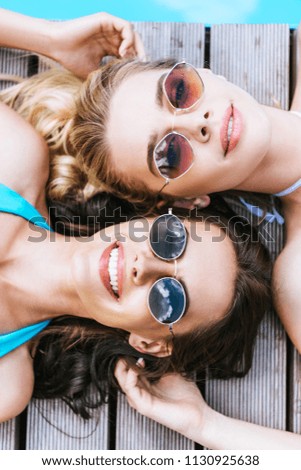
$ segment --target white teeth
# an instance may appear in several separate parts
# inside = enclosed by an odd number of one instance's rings
[[[233,125],[233,117],[231,116],[229,120],[228,127],[227,135],[228,141],[229,142],[231,137]]]
[[[108,267],[109,276],[110,278],[110,283],[114,292],[114,293],[118,295],[118,248],[116,247],[111,250]]]
[[[229,120],[228,128],[228,132],[227,136],[228,138],[228,142],[230,141],[232,132],[233,124],[233,117],[231,116]]]

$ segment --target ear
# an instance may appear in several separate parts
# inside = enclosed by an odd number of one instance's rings
[[[175,207],[184,208],[190,210],[192,210],[198,208],[203,208],[207,207],[210,203],[210,196],[208,195],[203,195],[196,198],[190,198],[192,199],[187,198],[183,199],[175,200],[172,205]]]
[[[149,354],[158,357],[166,357],[171,355],[172,351],[172,346],[167,343],[165,339],[153,340],[143,337],[134,333],[130,333],[128,341],[130,345],[138,351],[145,354]]]
[[[204,195],[194,198],[185,198],[173,200],[172,202],[165,200],[160,200],[156,205],[157,208],[160,209],[164,206],[169,207],[177,207],[186,209],[191,210],[198,208],[204,208],[210,205],[211,200],[209,195]]]

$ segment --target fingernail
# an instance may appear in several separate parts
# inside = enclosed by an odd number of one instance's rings
[[[139,358],[136,362],[136,365],[141,368],[144,368],[145,366],[145,362],[143,358]]]

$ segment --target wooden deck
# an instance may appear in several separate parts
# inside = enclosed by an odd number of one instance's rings
[[[186,60],[199,67],[208,66],[215,72],[244,88],[262,103],[269,105],[278,104],[288,110],[294,73],[294,32],[286,25],[216,25],[208,29],[201,24],[183,23],[136,23],[135,27],[141,33],[150,59],[173,57]],[[143,417],[129,408],[123,396],[112,397],[112,401],[89,422],[76,418],[62,401],[32,401],[26,412],[13,421],[0,425],[0,449],[191,449],[198,448],[194,443],[163,427]],[[301,366],[300,357],[291,346],[275,313],[271,311],[262,323],[257,341],[252,369],[245,379],[221,381],[207,381],[205,388],[205,399],[216,409],[230,416],[279,429],[301,432]],[[44,67],[35,56],[29,57],[22,52],[1,50],[2,72],[15,73],[26,76]],[[274,258],[281,249],[283,240],[283,228],[275,222],[265,227],[262,223],[261,231]]]

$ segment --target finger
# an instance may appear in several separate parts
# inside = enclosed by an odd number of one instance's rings
[[[130,369],[124,360],[119,360],[115,368],[114,374],[122,390],[127,394],[133,387],[137,386],[138,380],[138,373],[136,372],[132,369]]]
[[[135,41],[135,37],[132,25],[128,22],[127,22],[122,26],[124,27],[120,28],[116,27],[116,29],[119,33],[121,38],[121,43],[119,49],[119,54],[122,58],[124,56],[128,49],[134,47]]]
[[[114,375],[122,389],[122,387],[126,380],[126,376],[128,369],[126,362],[122,359],[119,359],[115,367],[114,374]]]
[[[120,56],[124,58],[132,58],[137,57],[141,60],[145,60],[145,51],[143,43],[141,39],[141,38],[137,32],[135,32],[133,36],[133,42],[126,49],[122,49],[120,53],[120,51],[121,47],[119,50]]]
[[[136,31],[134,34],[134,44],[137,55],[140,60],[145,60],[146,55],[143,42],[140,36]]]
[[[138,373],[133,369],[129,368],[123,360],[119,360],[115,369],[115,376],[122,390],[125,394],[128,402],[133,408],[143,413],[148,404],[150,396],[148,392],[148,382],[144,383],[144,380],[141,380]]]

